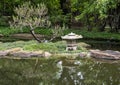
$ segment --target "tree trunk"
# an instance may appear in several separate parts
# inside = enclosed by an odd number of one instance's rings
[[[99,31],[102,32],[105,30],[106,22],[106,20],[104,20],[103,23],[100,24]]]
[[[36,41],[37,40],[40,44],[41,42],[41,40],[37,38],[34,32],[34,30],[30,30],[30,32]]]
[[[30,32],[36,41],[37,40],[40,44],[42,41],[38,38],[36,36],[34,30],[34,29],[30,24],[30,29],[31,27]]]
[[[92,27],[90,23],[89,16],[87,14],[86,17],[87,27],[88,31],[92,31]]]

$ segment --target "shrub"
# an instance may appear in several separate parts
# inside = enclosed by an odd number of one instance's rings
[[[10,18],[9,16],[1,16],[0,19],[0,26],[9,26],[9,23],[8,22]]]

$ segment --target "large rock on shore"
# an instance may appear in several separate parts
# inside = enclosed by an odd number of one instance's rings
[[[4,51],[0,51],[0,57],[2,58],[6,56],[10,56],[13,57],[11,56],[16,57],[26,58],[37,57],[43,57],[47,58],[51,56],[51,53],[42,51],[43,50],[39,51],[25,51],[21,48],[15,48],[7,50]]]
[[[85,57],[89,58],[91,55],[91,53],[90,52],[80,52],[78,56],[82,58],[87,58]]]
[[[107,50],[103,51],[97,50],[90,50],[91,54],[91,57],[97,58],[106,59],[119,60],[120,58],[120,52],[118,51]]]
[[[24,51],[17,51],[19,52],[14,52],[10,54],[10,56],[19,57],[27,58],[30,57],[28,58],[33,57],[43,57],[43,53],[39,52],[41,53],[32,52]]]
[[[8,55],[8,52],[6,51],[0,51],[0,57],[3,57]]]
[[[20,51],[24,50],[23,49],[19,47],[15,48],[14,48],[6,50],[6,52],[10,53],[8,54]]]
[[[43,55],[43,56],[47,58],[51,56],[52,54],[48,52],[44,52]]]

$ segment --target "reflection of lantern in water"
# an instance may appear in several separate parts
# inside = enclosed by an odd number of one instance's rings
[[[70,32],[72,33],[70,33],[67,35],[60,37],[63,39],[67,41],[67,45],[66,49],[67,51],[70,50],[76,50],[77,49],[77,45],[76,40],[82,38],[82,36],[80,35],[75,35],[77,34]]]

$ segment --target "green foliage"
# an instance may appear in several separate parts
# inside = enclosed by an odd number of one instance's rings
[[[35,41],[17,41],[15,42],[10,42],[2,43],[1,41],[0,46],[0,50],[8,50],[9,49],[19,47],[24,49],[22,50],[31,51],[42,51],[40,50],[45,51],[47,51],[53,53],[72,53],[84,51],[87,51],[83,45],[79,43],[78,46],[78,50],[74,51],[66,51],[66,42],[64,41],[53,42],[55,43],[51,42],[45,43],[38,43]]]
[[[9,26],[9,23],[8,22],[10,18],[10,16],[0,16],[0,26]]]
[[[15,0],[1,0],[0,3],[0,11],[1,11],[0,15],[11,15],[13,11],[13,9],[15,5],[16,4],[20,1],[18,0],[18,2]]]
[[[24,2],[28,2],[32,0],[2,0],[0,2],[1,2],[0,5],[0,11],[5,14],[5,12],[7,16],[9,14],[12,15],[13,15],[13,11],[14,7],[18,7],[16,6],[23,4]],[[36,0],[32,1],[32,5],[36,5],[41,3],[45,3],[45,6],[46,4],[49,9],[49,13],[52,15],[56,14],[57,15],[61,13],[60,6],[59,2],[61,1],[59,0]],[[8,14],[7,14],[7,13],[8,13]]]
[[[42,43],[38,44],[40,43],[26,45],[22,48],[24,48],[24,50],[28,50],[32,51],[41,50],[48,51],[54,53],[61,51],[65,51],[66,45],[66,43],[64,42],[58,42],[54,43],[51,42],[47,43]]]
[[[64,15],[60,14],[58,15],[54,15],[50,17],[50,19],[53,25],[58,24],[64,24],[69,25],[69,21],[70,21],[71,14],[68,14]]]
[[[35,41],[17,41],[15,42],[8,42],[4,43],[0,42],[0,50],[5,50],[13,48],[20,47],[24,49],[24,50],[33,51],[41,50],[53,52],[57,52],[63,50],[61,51],[65,50],[66,44],[65,42],[60,42],[52,43],[53,42],[46,43],[38,43]]]
[[[111,25],[112,23],[112,28],[114,29],[118,29],[119,28],[119,24],[118,23],[117,25],[115,24],[120,22],[118,21],[117,20],[118,17],[116,16],[119,16],[119,11],[118,13],[119,5],[120,1],[118,0],[71,0],[72,4],[71,2],[72,13],[74,13],[72,14],[77,13],[77,15],[75,15],[75,19],[78,20],[80,20],[88,29],[90,32],[92,29],[92,27],[99,27],[97,28],[102,30],[99,31],[104,31],[103,29],[105,29],[105,27],[108,23],[108,21]],[[114,10],[118,9],[117,10],[117,11]],[[109,20],[113,19],[112,20],[112,21]],[[114,23],[115,20],[116,23]],[[115,30],[117,31],[119,30]]]
[[[101,19],[104,18],[108,17],[107,16],[107,13],[110,8],[115,8],[117,5],[118,3],[119,5],[120,1],[118,0],[80,0],[82,1],[78,0],[71,0],[72,4],[71,7],[72,5],[72,11],[74,12],[78,10],[80,13],[80,15],[76,18],[79,19],[83,18],[87,15],[85,14],[98,14]]]
[[[9,35],[14,34],[20,32],[18,29],[8,28],[10,27],[0,27],[0,34],[1,34],[5,36],[11,36]]]
[[[63,35],[64,34],[64,30],[68,28],[63,24],[63,26],[61,27],[58,25],[54,27],[56,28],[52,29],[53,36],[59,37]]]
[[[68,52],[72,53],[76,52],[87,51],[85,47],[81,44],[79,42],[78,49],[79,50],[73,51],[68,51],[64,50],[66,49],[66,42],[64,41],[60,41],[53,43],[51,42],[47,43],[43,43],[37,44],[39,43],[27,45],[24,46],[24,50],[28,50],[32,51],[41,50],[48,51],[52,53],[56,53],[65,52],[69,53]]]
[[[23,46],[35,43],[38,43],[34,41],[23,42],[25,41],[17,41],[15,42],[8,42],[4,43],[0,42],[0,50],[7,50],[13,48],[19,47],[23,48]]]
[[[103,32],[99,32],[95,31],[89,32],[83,29],[81,30],[66,29],[63,31],[63,35],[67,34],[71,32],[73,32],[77,34],[83,35],[83,38],[100,39],[111,39],[111,38],[115,40],[120,40],[120,36],[119,33],[113,33]],[[0,27],[0,34],[3,34],[5,36],[9,36],[11,34],[20,33],[29,33],[29,30],[28,29],[24,29],[23,32],[19,31],[21,30],[11,29],[7,27]],[[51,36],[52,34],[52,29],[44,28],[40,28],[42,29],[36,29],[35,32],[39,34],[40,34],[47,36]]]
[[[21,28],[22,29],[24,27],[30,27],[28,28],[34,29],[38,27],[41,27],[50,26],[51,23],[50,22],[48,19],[47,12],[48,14],[48,10],[45,4],[43,3],[37,4],[37,6],[32,5],[31,2],[25,2],[24,4],[20,5],[14,9],[14,12],[17,14],[12,16],[14,17],[11,18],[13,18],[13,22],[10,22],[10,26],[13,28]]]
[[[34,51],[37,50],[52,51],[56,51],[57,49],[57,47],[52,43],[39,43],[41,44],[37,44],[27,45],[23,48],[26,50]]]
[[[60,0],[36,0],[32,2],[34,2],[34,4],[45,3],[45,5],[46,5],[48,9],[48,13],[51,15],[57,15],[61,14],[62,10],[61,12],[60,6],[60,2],[59,4]]]

